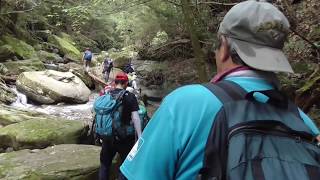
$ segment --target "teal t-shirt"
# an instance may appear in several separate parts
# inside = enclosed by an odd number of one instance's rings
[[[121,172],[130,180],[146,180],[150,179],[165,180],[175,179],[180,180],[185,180],[196,179],[199,171],[202,166],[205,146],[211,126],[216,115],[222,105],[218,98],[213,95],[210,91],[201,85],[189,85],[177,89],[167,96],[163,101],[160,107],[153,116],[143,133],[141,137],[132,149],[124,162],[120,168]],[[250,77],[231,77],[226,79],[236,82],[247,91],[273,89],[271,85],[262,79]],[[319,134],[319,130],[310,118],[301,111],[300,112],[301,116],[307,125],[315,135]]]

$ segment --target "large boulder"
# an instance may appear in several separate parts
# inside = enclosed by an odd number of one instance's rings
[[[50,147],[40,150],[24,150],[0,154],[0,179],[13,180],[19,179],[20,180],[33,180],[37,179],[46,180],[52,179],[59,180],[67,179],[78,180],[88,180],[97,179],[98,171],[100,163],[99,160],[100,146],[85,145],[65,144]]]
[[[58,55],[59,54],[51,53],[44,51],[40,50],[42,51],[40,51],[37,53],[40,60],[45,63],[60,63],[64,62],[63,58]]]
[[[41,117],[35,118],[17,123],[11,124],[4,127],[0,128],[0,148],[6,148],[10,147],[15,150],[24,149],[46,148],[45,147],[56,144],[75,144],[80,142],[80,141],[87,132],[88,126],[81,121],[77,121],[62,119],[61,118],[44,116],[45,117]]]
[[[75,43],[69,38],[65,38],[54,35],[53,35],[49,37],[49,42],[56,45],[61,52],[66,56],[64,57],[73,61],[81,61],[81,53],[74,45]]]
[[[9,104],[10,104],[16,101],[17,95],[17,94],[3,83],[0,80],[0,103]]]
[[[28,71],[40,71],[45,70],[45,67],[43,63],[37,58],[33,59],[23,60],[18,61],[14,61],[4,62],[3,64],[6,68],[7,69],[5,74],[8,75],[18,75],[23,72]]]
[[[3,42],[7,44],[6,49],[9,50],[15,54],[12,55],[16,55],[18,58],[23,59],[28,59],[36,57],[36,53],[34,49],[31,45],[28,44],[23,41],[17,39],[11,36],[3,36],[2,38]]]
[[[17,80],[16,84],[18,90],[26,95],[30,99],[36,102],[43,104],[50,104],[62,102],[71,103],[86,103],[89,99],[90,91],[86,85],[81,81],[82,80],[70,72],[60,72],[52,70],[46,70],[48,71],[32,72],[25,72],[20,75]]]

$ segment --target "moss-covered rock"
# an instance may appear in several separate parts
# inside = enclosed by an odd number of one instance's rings
[[[53,35],[49,37],[49,42],[56,45],[59,49],[65,56],[68,59],[75,61],[81,61],[81,53],[74,45],[75,43],[71,41],[71,39],[65,37],[65,38],[54,35]]]
[[[25,72],[20,75],[17,80],[16,84],[19,91],[24,93],[30,99],[39,103],[44,104],[50,104],[62,102],[71,103],[84,103],[89,100],[90,90],[86,86],[81,80],[81,79],[76,76],[70,72],[61,72],[50,70],[45,71],[35,72]]]
[[[11,36],[4,36],[2,39],[6,44],[12,48],[12,50],[19,58],[26,59],[34,58],[36,55],[36,53],[34,49],[31,45],[28,44],[23,41],[17,39]]]
[[[35,119],[43,118],[48,117],[48,115],[32,111],[29,111],[15,108],[2,104],[0,104],[0,125],[2,126],[6,126],[11,124],[18,123],[24,121]]]
[[[0,129],[0,147],[3,148],[11,147],[15,150],[24,149],[28,148],[31,149],[40,148],[44,148],[51,145],[58,144],[66,144],[79,143],[82,136],[86,134],[87,130],[87,126],[83,122],[79,121],[66,120],[60,118],[41,117],[8,125]]]
[[[45,70],[45,67],[43,63],[37,58],[33,59],[31,59],[18,61],[14,61],[4,62],[3,65],[7,68],[7,72],[6,75],[18,75],[23,72],[28,71],[38,71]]]
[[[100,163],[99,160],[100,147],[88,145],[65,144],[50,147],[40,150],[23,150],[7,153],[0,154],[0,179],[13,180],[19,179],[20,180],[64,180],[68,179],[73,180],[88,180],[97,179],[98,171]]]
[[[3,83],[0,80],[0,103],[10,104],[16,101],[17,96],[15,92],[8,87]],[[1,121],[0,123],[1,125]]]
[[[14,56],[15,53],[14,52],[12,47],[8,45],[2,45],[4,46],[0,46],[0,62],[3,62],[9,59]]]
[[[42,62],[47,63],[62,63],[64,61],[63,58],[58,55],[58,54],[46,52],[47,51],[41,51],[37,52],[39,58]]]

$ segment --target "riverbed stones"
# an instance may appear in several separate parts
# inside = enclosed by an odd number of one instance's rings
[[[25,72],[19,75],[16,85],[18,90],[26,95],[31,100],[41,104],[51,104],[63,102],[68,103],[86,103],[89,99],[90,91],[80,78],[70,72],[62,72],[51,70],[46,71],[32,72]]]
[[[99,159],[100,147],[96,146],[88,145],[64,144],[49,147],[41,150],[23,150],[0,154],[0,179],[12,180],[21,179],[19,180],[42,179],[65,179],[88,180],[97,179],[99,164]]]
[[[82,137],[86,135],[88,128],[89,127],[83,123],[85,122],[77,121],[67,120],[55,117],[39,117],[36,118],[8,125],[0,129],[0,148],[5,148],[12,147],[14,150],[27,149],[44,148],[56,144],[74,144],[79,143]]]

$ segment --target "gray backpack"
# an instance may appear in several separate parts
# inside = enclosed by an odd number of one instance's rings
[[[305,124],[299,114],[298,108],[277,90],[255,91],[248,93],[237,84],[230,81],[223,81],[214,85],[210,83],[204,85],[220,99],[223,105],[218,113],[212,126],[207,141],[203,166],[199,173],[198,179],[207,180],[320,180],[320,148],[316,145],[314,137],[311,135],[311,131]],[[255,93],[260,93],[269,98],[266,103],[259,102],[255,98]]]

